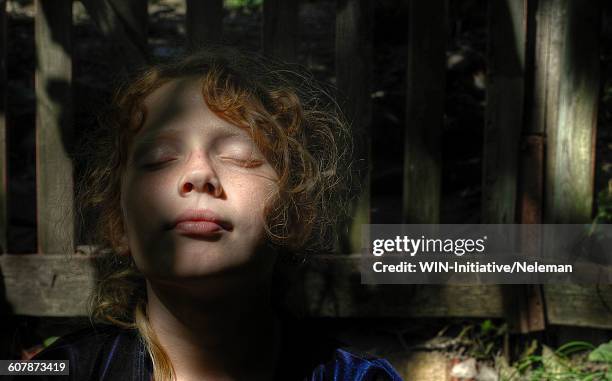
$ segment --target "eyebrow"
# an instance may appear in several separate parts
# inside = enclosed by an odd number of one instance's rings
[[[141,145],[147,143],[154,143],[158,141],[169,140],[179,140],[178,135],[179,131],[175,128],[165,128],[161,131],[155,132],[144,132],[141,136],[137,138],[136,143],[137,145]]]

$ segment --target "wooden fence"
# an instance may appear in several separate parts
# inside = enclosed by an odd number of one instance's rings
[[[579,0],[502,0],[489,2],[489,29],[486,122],[484,126],[482,223],[582,223],[591,220],[593,200],[594,152],[599,80],[599,3],[595,1],[585,8]],[[88,255],[72,256],[68,262],[64,247],[75,247],[72,192],[73,167],[66,150],[74,128],[71,121],[72,51],[72,0],[36,0],[35,31],[36,53],[36,103],[38,255],[13,255],[7,252],[7,194],[5,122],[7,82],[6,0],[0,0],[0,243],[4,253],[0,258],[5,296],[15,314],[43,316],[72,316],[85,314],[84,302],[96,278]],[[312,316],[358,317],[507,317],[517,313],[522,331],[541,329],[545,323],[612,328],[612,289],[608,286],[402,286],[360,286],[356,255],[314,257],[310,269],[294,287],[301,297],[299,304]],[[448,0],[415,1],[409,2],[407,70],[405,139],[404,162],[402,220],[397,223],[440,223],[441,175],[440,139],[444,110]],[[357,133],[370,136],[371,118],[372,0],[336,0],[336,72],[338,89],[349,99],[344,105]],[[147,62],[147,0],[82,0],[97,27],[121,52],[121,63],[127,69]],[[264,53],[290,61],[296,60],[298,1],[264,0],[262,43]],[[193,46],[222,39],[223,0],[186,0],[188,42]],[[369,176],[363,196],[357,205],[351,237],[352,253],[358,253],[360,226],[370,221]]]

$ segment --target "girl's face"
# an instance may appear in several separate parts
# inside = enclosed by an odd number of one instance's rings
[[[235,273],[246,269],[271,270],[275,257],[271,252],[264,250],[264,207],[278,192],[276,172],[257,147],[248,132],[218,117],[208,108],[203,99],[198,81],[184,79],[166,84],[145,99],[146,121],[129,150],[127,166],[122,178],[121,202],[127,241],[137,266],[147,278],[172,279],[194,278]]]

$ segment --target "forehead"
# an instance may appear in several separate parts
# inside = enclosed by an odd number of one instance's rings
[[[174,79],[165,83],[146,97],[144,102],[145,106],[155,108],[170,104],[181,105],[186,106],[198,104],[203,101],[201,90],[201,81],[195,77],[186,77],[188,78]]]
[[[173,134],[189,129],[196,129],[222,133],[232,135],[248,135],[246,131],[220,117],[210,110],[203,97],[200,81],[196,78],[186,78],[166,83],[145,98],[143,104],[146,111],[144,124],[137,135],[136,140],[155,136]]]

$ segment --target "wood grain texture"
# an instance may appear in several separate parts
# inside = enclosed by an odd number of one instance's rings
[[[392,285],[367,286],[360,284],[359,255],[345,256],[317,256],[296,276],[287,293],[287,302],[291,308],[307,316],[320,317],[407,317],[448,316],[503,317],[499,286],[432,286]],[[85,255],[7,255],[0,256],[0,270],[2,275],[6,298],[15,314],[45,316],[81,316],[86,314],[86,302],[96,282],[95,258]]]
[[[525,8],[526,16],[525,49],[524,100],[523,121],[521,128],[522,133],[519,145],[519,166],[516,217],[517,223],[529,224],[542,223],[543,213],[543,208],[545,153],[546,138],[544,134],[544,120],[545,112],[540,107],[545,104],[546,94],[543,90],[546,84],[546,78],[543,69],[547,56],[535,48],[537,44],[541,48],[547,45],[542,42],[542,30],[545,26],[536,21],[538,14],[536,1],[527,1]],[[534,107],[537,103],[538,107]]]
[[[544,223],[578,223],[590,221],[592,215],[596,118],[599,86],[599,48],[600,2],[596,0],[588,7],[583,7],[578,0],[550,0],[538,3],[536,19],[538,23],[534,76],[534,97],[532,107],[532,130],[546,132],[546,163]]]
[[[607,284],[605,285],[543,285],[548,320],[549,324],[553,324],[586,327],[608,329],[612,328],[612,285]]]
[[[300,282],[296,282],[304,287],[303,308],[308,316],[331,317],[431,317],[455,316],[476,317],[504,317],[501,288],[497,286],[397,285],[367,285],[361,284],[358,255],[351,256],[317,256],[309,265]]]
[[[520,178],[518,188],[518,223],[527,224],[537,224],[542,223],[543,195],[544,158],[545,154],[544,149],[545,144],[543,136],[536,134],[531,135],[526,135],[521,138],[519,157]]]
[[[508,303],[506,290],[500,285],[362,285],[360,281],[359,254],[341,256],[335,255],[317,255],[300,271],[295,274],[286,293],[286,302],[293,311],[309,317],[453,317],[502,318],[507,317],[507,309],[512,307]],[[61,255],[7,255],[0,255],[0,272],[3,281],[5,297],[13,314],[43,316],[86,316],[86,302],[96,283],[97,274],[95,257],[83,254]],[[612,286],[576,285],[543,285],[548,324],[585,326],[611,329],[612,325]]]
[[[85,256],[67,255],[15,255],[5,254],[0,257],[0,269],[2,275],[6,300],[12,313],[20,315],[45,316],[82,316],[86,315],[87,300],[92,292],[95,281],[95,273],[91,259]]]
[[[447,26],[447,0],[433,0],[431,1],[411,1],[409,9],[408,34],[407,91],[405,140],[404,149],[403,211],[402,216],[403,223],[439,223],[440,215],[441,183],[441,133],[443,121],[445,92]]]
[[[597,0],[590,2],[587,8],[580,0],[565,0],[558,3],[563,13],[559,39],[561,43],[560,55],[558,108],[556,123],[550,126],[554,133],[549,135],[548,141],[547,170],[550,176],[547,182],[546,197],[546,221],[550,223],[579,223],[591,221],[593,213],[595,147],[599,86],[600,60],[599,40],[601,12],[601,3]]]
[[[38,252],[53,254],[72,252],[74,247],[73,167],[70,156],[73,142],[72,109],[72,65],[71,54],[72,0],[37,0],[35,22],[36,61],[35,82],[36,104],[36,128],[37,218]]]
[[[489,30],[488,47],[487,100],[485,112],[485,120],[483,154],[482,209],[482,223],[501,224],[510,224],[515,222],[516,210],[519,139],[523,122],[523,110],[526,20],[526,0],[505,0],[488,3],[488,26]]]

